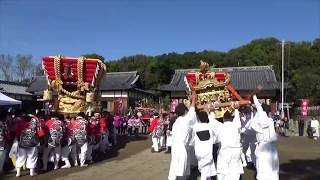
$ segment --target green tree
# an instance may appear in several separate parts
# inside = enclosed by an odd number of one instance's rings
[[[165,110],[169,110],[170,108],[170,96],[168,95],[167,94],[163,100],[163,106]]]
[[[86,54],[80,55],[86,57],[86,58],[99,59],[103,61],[104,63],[105,58],[104,57],[100,55],[95,53],[90,53],[92,54]]]

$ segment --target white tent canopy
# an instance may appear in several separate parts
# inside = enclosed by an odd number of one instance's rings
[[[0,92],[0,105],[17,105],[21,104],[21,101],[19,101],[10,97],[9,97],[5,95]]]

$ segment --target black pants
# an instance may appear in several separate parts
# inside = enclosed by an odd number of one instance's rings
[[[130,135],[131,137],[132,133],[132,127],[130,125],[128,128],[128,135]]]
[[[127,134],[126,133],[126,126],[121,126],[120,134],[123,135]]]
[[[145,126],[142,126],[142,132],[140,133],[146,134],[147,132],[147,126],[143,125]]]
[[[134,130],[134,135],[136,135],[137,136],[139,132],[139,128],[135,127]]]
[[[299,124],[299,136],[303,136],[304,132],[303,133],[304,129],[304,122],[299,122],[298,126]]]

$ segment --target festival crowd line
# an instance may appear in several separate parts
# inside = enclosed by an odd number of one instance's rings
[[[0,118],[0,177],[9,164],[13,165],[16,170],[16,177],[20,177],[22,170],[27,168],[30,172],[30,176],[35,176],[39,172],[45,172],[49,170],[55,170],[61,168],[70,168],[73,166],[78,166],[85,167],[94,162],[93,156],[99,153],[105,154],[117,145],[117,136],[121,135],[126,136],[137,136],[140,134],[147,134],[150,120],[150,116],[147,111],[141,118],[142,114],[132,112],[125,116],[121,116],[118,114],[112,115],[108,112],[98,113],[94,113],[91,117],[82,112],[72,117],[53,112],[51,115],[44,115],[40,113],[32,114],[24,114],[21,110],[17,110],[13,113],[1,113]]]

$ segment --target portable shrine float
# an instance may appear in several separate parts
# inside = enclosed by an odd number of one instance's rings
[[[90,104],[94,102],[97,98],[100,81],[105,74],[106,70],[106,66],[101,60],[97,59],[88,59],[84,57],[74,58],[75,57],[53,56],[47,56],[42,58],[42,63],[43,67],[48,83],[48,89],[44,93],[43,99],[47,101],[54,101],[54,110],[58,112],[65,113],[71,113],[86,112],[90,108]],[[59,96],[55,99],[52,98],[52,91],[56,91]]]
[[[241,97],[233,87],[230,82],[231,78],[230,74],[225,72],[210,72],[210,67],[208,63],[201,61],[200,68],[200,72],[191,72],[187,73],[185,77],[185,81],[187,86],[189,97],[190,97],[192,91],[196,91],[198,104],[203,105],[209,103],[214,103],[216,108],[215,112],[216,118],[222,118],[225,112],[228,111],[232,113],[234,109],[237,105],[241,105],[250,104],[250,101],[245,99]]]

